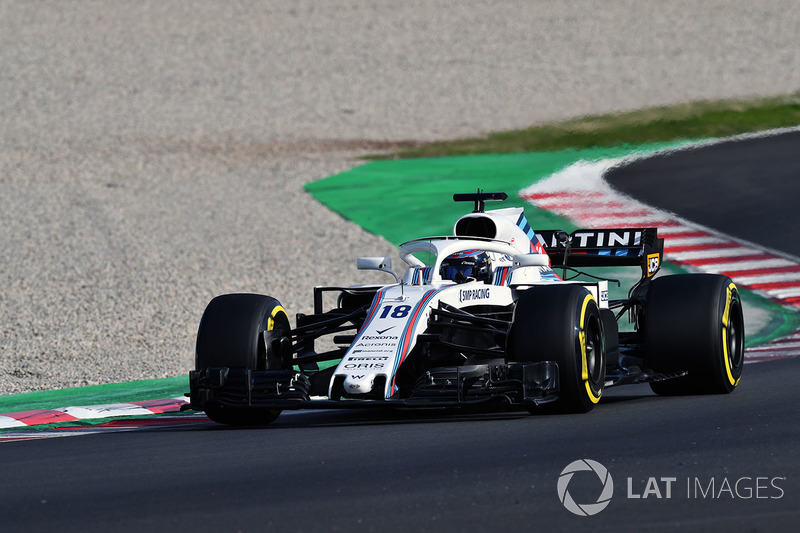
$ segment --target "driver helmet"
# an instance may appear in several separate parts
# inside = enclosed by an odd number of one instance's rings
[[[442,263],[440,271],[442,279],[454,281],[457,283],[463,283],[469,281],[479,281],[488,282],[491,277],[491,259],[487,253],[475,250],[470,251],[458,252],[447,257]]]

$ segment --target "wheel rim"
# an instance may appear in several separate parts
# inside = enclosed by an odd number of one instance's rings
[[[602,336],[598,321],[593,318],[589,324],[586,347],[586,360],[589,380],[595,390],[600,391],[604,374],[604,369]]]
[[[288,319],[283,308],[279,306],[274,309],[271,315],[267,317],[259,332],[259,338],[256,343],[257,347],[257,370],[268,370],[268,359],[274,351],[274,347],[271,345],[275,340],[288,335],[290,328],[288,325]]]
[[[730,320],[728,326],[728,359],[727,363],[733,373],[738,374],[743,362],[744,356],[743,343],[742,310],[738,298],[735,298],[731,304]]]

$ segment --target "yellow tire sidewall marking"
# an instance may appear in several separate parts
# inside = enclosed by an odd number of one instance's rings
[[[579,339],[581,351],[581,378],[590,401],[595,404],[598,403],[602,394],[602,389],[596,396],[589,382],[586,346],[586,333],[583,326],[586,314],[586,311],[590,301],[594,301],[592,294],[587,294],[583,302],[580,316],[579,329]]]
[[[726,289],[726,303],[722,318],[722,333],[723,355],[723,363],[725,368],[728,381],[733,387],[737,386],[739,379],[735,379],[732,374],[731,362],[728,351],[728,326],[730,318],[730,310],[733,297],[733,293],[736,289],[735,283],[730,283]]]
[[[286,314],[285,310],[282,306],[278,305],[273,308],[273,309],[267,323],[267,331],[273,331],[275,324],[275,317],[280,313]]]

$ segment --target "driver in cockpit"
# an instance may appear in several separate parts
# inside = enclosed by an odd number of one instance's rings
[[[443,260],[440,271],[440,274],[443,280],[450,280],[459,283],[464,283],[472,281],[481,281],[485,283],[490,283],[492,273],[491,270],[491,259],[487,253],[482,251],[472,250],[473,251],[459,252],[451,255]]]

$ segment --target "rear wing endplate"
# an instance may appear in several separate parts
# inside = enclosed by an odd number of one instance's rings
[[[663,259],[664,239],[657,236],[657,228],[613,228],[609,229],[579,229],[570,234],[559,230],[536,231],[536,235],[550,258],[553,267],[561,266],[576,267],[626,266],[640,266],[642,270],[642,278],[651,278],[659,270]]]

